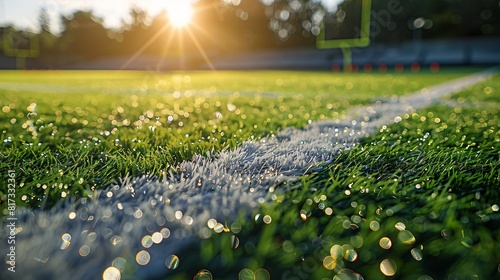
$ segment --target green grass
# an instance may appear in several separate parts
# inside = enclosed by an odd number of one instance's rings
[[[264,205],[253,214],[259,217],[250,222],[244,218],[234,223],[243,225],[242,232],[215,234],[200,247],[179,257],[186,262],[208,269],[217,278],[233,278],[243,269],[266,269],[273,279],[333,279],[358,279],[341,277],[361,275],[366,279],[389,279],[382,272],[382,267],[387,273],[392,270],[396,279],[495,279],[500,275],[500,194],[500,75],[494,78],[447,98],[443,102],[459,101],[456,107],[436,105],[415,113],[398,123],[381,129],[379,133],[362,140],[360,145],[339,155],[333,163],[317,173],[305,176],[299,183],[279,186],[286,191],[276,193],[273,204]],[[228,251],[231,235],[237,236],[241,245],[235,250]],[[188,270],[179,274],[179,279],[186,279],[197,272]],[[270,225],[263,222],[265,214],[272,218]],[[192,258],[196,251],[201,251],[202,258]]]
[[[20,187],[16,197],[18,205],[34,207],[54,205],[64,197],[83,196],[96,188],[103,188],[120,177],[150,174],[159,175],[181,161],[189,159],[196,153],[203,155],[234,147],[244,141],[274,134],[281,129],[289,126],[302,127],[310,121],[327,118],[342,118],[349,107],[356,104],[365,104],[380,96],[386,98],[405,94],[464,75],[468,72],[436,74],[426,73],[417,76],[409,74],[334,74],[326,72],[281,72],[277,71],[164,73],[121,71],[23,71],[5,71],[0,73],[2,84],[0,106],[1,153],[11,155],[0,164],[0,170],[16,168]],[[7,172],[2,172],[2,178],[6,180]]]
[[[266,279],[268,272],[272,279],[333,279],[348,279],[358,273],[366,279],[389,279],[383,273],[393,271],[396,279],[495,279],[500,275],[500,213],[499,209],[500,165],[500,75],[445,99],[441,103],[407,116],[401,122],[383,128],[376,134],[363,139],[358,146],[339,154],[332,164],[293,183],[285,183],[277,188],[271,203],[263,205],[253,213],[254,220],[248,220],[248,212],[235,221],[221,221],[228,230],[211,236],[178,253],[180,265],[168,279],[191,279],[201,269],[206,269],[218,279]],[[248,139],[256,139],[274,133],[286,126],[304,126],[310,120],[341,117],[349,106],[370,102],[375,96],[390,97],[395,94],[403,94],[460,76],[465,73],[439,75],[423,74],[360,75],[300,72],[260,72],[188,73],[192,82],[175,89],[173,82],[160,89],[122,93],[121,88],[134,88],[137,82],[151,74],[135,72],[111,72],[107,79],[99,72],[63,72],[44,78],[36,72],[19,73],[5,72],[3,81],[29,81],[35,84],[63,84],[69,92],[64,95],[52,93],[43,94],[11,90],[2,92],[2,153],[11,155],[0,164],[4,182],[7,169],[16,168],[18,180],[23,183],[19,196],[27,195],[19,202],[36,208],[45,194],[48,206],[61,201],[63,191],[67,197],[84,195],[86,189],[103,187],[120,176],[150,173],[156,174],[197,153],[231,148]],[[178,74],[154,74],[146,79],[147,88],[154,88],[156,81],[178,79]],[[84,92],[75,92],[77,82],[79,86],[96,85]],[[37,104],[36,113],[28,116],[31,102]],[[178,99],[172,95],[175,90],[181,91]],[[217,119],[214,114],[218,111],[224,117]],[[95,95],[105,88],[109,89],[107,93]],[[166,118],[177,115],[170,124]],[[77,76],[88,78],[81,83]],[[18,75],[33,75],[21,79]],[[381,244],[391,239],[391,245]],[[155,126],[157,117],[161,125]]]

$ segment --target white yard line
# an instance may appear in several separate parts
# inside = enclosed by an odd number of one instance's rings
[[[287,129],[275,137],[256,142],[247,142],[234,150],[222,152],[210,157],[195,156],[192,160],[181,163],[177,168],[178,173],[166,175],[162,180],[146,177],[124,179],[120,184],[103,191],[96,191],[94,198],[70,203],[49,210],[20,213],[18,223],[23,231],[17,235],[16,248],[16,275],[5,270],[0,273],[2,279],[100,279],[104,270],[111,265],[115,258],[120,257],[135,265],[136,253],[145,249],[151,257],[148,265],[140,267],[135,273],[144,277],[165,273],[165,261],[167,256],[180,252],[190,242],[195,242],[208,233],[207,222],[211,217],[220,222],[231,221],[240,210],[249,213],[261,203],[269,200],[275,187],[281,182],[294,179],[304,174],[308,168],[327,163],[336,157],[337,153],[346,147],[354,145],[359,138],[376,132],[379,127],[390,124],[415,110],[439,101],[443,96],[468,87],[486,79],[493,74],[489,71],[428,88],[395,101],[377,102],[373,105],[353,108],[345,120],[315,122],[303,129]],[[147,249],[140,243],[143,236],[159,232],[166,227],[170,230],[170,236]],[[61,237],[65,232],[71,235],[70,244],[64,242]]]

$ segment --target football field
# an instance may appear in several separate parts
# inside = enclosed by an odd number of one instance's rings
[[[482,69],[445,69],[438,73],[340,73],[301,71],[214,71],[184,72],[110,71],[0,71],[0,154],[2,216],[16,218],[16,269],[28,280],[33,269],[50,278],[55,275],[73,275],[80,279],[194,279],[385,279],[491,279],[500,276],[500,199],[500,76],[492,72],[473,80],[464,80]]]

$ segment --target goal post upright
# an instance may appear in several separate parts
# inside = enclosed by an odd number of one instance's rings
[[[26,37],[21,35],[11,30],[3,33],[3,51],[6,56],[16,57],[16,69],[24,69],[26,64],[26,58],[33,58],[39,56],[39,39],[37,35]],[[26,44],[29,45],[29,48],[22,48],[18,47],[22,44]]]
[[[356,47],[367,47],[370,43],[370,27],[371,5],[372,0],[361,0],[361,19],[359,30],[356,30],[360,37],[354,38],[330,39],[327,38],[325,23],[323,22],[320,33],[316,39],[316,44],[317,48],[322,49],[331,49],[336,48],[341,49],[343,56],[343,61],[344,71],[351,71],[352,67],[352,57],[351,48]]]

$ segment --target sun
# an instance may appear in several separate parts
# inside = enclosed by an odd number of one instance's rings
[[[193,8],[190,1],[186,0],[170,0],[167,4],[167,10],[169,18],[171,23],[174,27],[181,28],[187,26],[191,22],[191,18],[193,13]]]

